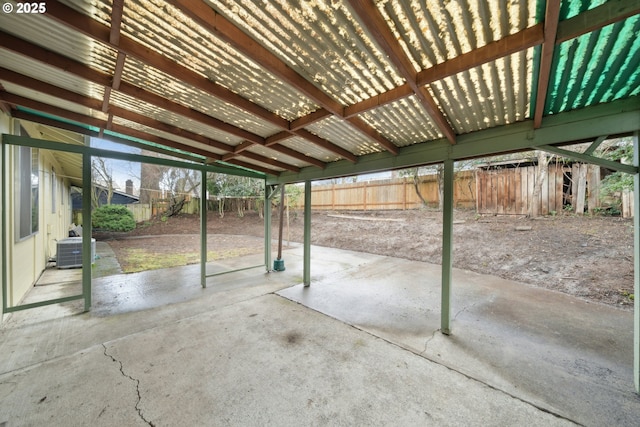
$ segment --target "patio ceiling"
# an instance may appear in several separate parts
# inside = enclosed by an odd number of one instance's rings
[[[474,141],[474,149],[460,149],[458,157],[484,155],[527,148],[521,141],[487,142],[504,129],[531,137],[531,131],[557,132],[558,124],[577,111],[585,121],[597,119],[603,105],[623,106],[616,109],[635,113],[621,126],[615,122],[601,131],[623,133],[640,129],[640,0],[523,1],[487,0],[472,1],[328,0],[271,1],[237,0],[113,0],[45,2],[46,13],[17,13],[18,5],[12,1],[13,12],[0,14],[0,106],[15,117],[73,131],[115,138],[200,162],[229,164],[268,174],[273,180],[293,181],[439,161],[462,141]],[[596,130],[546,139],[538,144],[564,143],[603,135]]]

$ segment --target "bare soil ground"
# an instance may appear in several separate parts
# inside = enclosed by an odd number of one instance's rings
[[[498,276],[536,286],[556,290],[588,300],[631,310],[633,303],[633,221],[610,217],[553,216],[534,219],[511,216],[480,216],[471,211],[456,211],[454,225],[454,267]],[[312,218],[312,244],[403,258],[439,264],[441,260],[442,213],[425,209],[408,211],[314,212]],[[142,247],[149,253],[196,253],[199,249],[199,217],[183,215],[163,221],[154,221],[140,225],[136,230],[109,241],[121,264],[127,262],[127,248]],[[213,257],[222,257],[263,251],[263,240],[254,238],[264,236],[263,220],[253,211],[241,217],[229,212],[222,219],[215,213],[209,213],[207,231],[220,253]],[[302,212],[290,214],[289,227],[285,220],[284,241],[303,242]],[[278,218],[274,213],[272,236],[277,238]]]

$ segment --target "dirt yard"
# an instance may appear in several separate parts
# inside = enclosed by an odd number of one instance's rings
[[[497,276],[567,293],[585,299],[631,310],[633,304],[633,221],[609,217],[556,216],[533,219],[510,216],[479,216],[469,211],[456,211],[454,225],[454,267]],[[403,258],[439,264],[441,260],[442,221],[440,212],[425,209],[408,211],[317,212],[312,215],[312,244]],[[182,216],[143,224],[132,232],[109,241],[122,265],[133,252],[142,250],[147,257],[154,253],[167,255],[171,253],[196,254],[195,259],[178,262],[198,262],[199,240],[199,216]],[[255,238],[264,236],[263,220],[255,213],[248,213],[242,218],[231,212],[221,218],[213,211],[208,218],[208,237],[216,242],[216,252],[209,251],[209,260],[263,251],[263,241]],[[290,213],[289,226],[284,228],[284,241],[302,242],[303,234],[302,212]],[[272,234],[275,240],[278,234],[278,217],[274,214]]]

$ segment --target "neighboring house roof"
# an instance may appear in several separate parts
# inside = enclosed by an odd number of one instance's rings
[[[125,205],[139,202],[139,197],[125,193],[120,191],[114,190],[112,195],[111,204],[118,205]],[[73,210],[77,210],[82,208],[82,193],[77,188],[72,188],[71,194]],[[107,189],[98,185],[93,187],[100,189],[99,198],[100,205],[107,204]]]
[[[0,14],[0,85],[0,99],[14,116],[86,132],[98,132],[199,161],[236,165],[275,176],[296,176],[307,170],[321,171],[338,162],[347,165],[333,174],[374,170],[363,159],[383,159],[385,168],[392,169],[414,153],[413,147],[446,151],[444,144],[470,143],[483,146],[482,150],[461,150],[460,156],[474,156],[527,148],[507,140],[503,145],[491,142],[492,129],[504,136],[525,121],[527,130],[555,130],[555,142],[592,137],[599,131],[578,126],[559,132],[552,127],[575,120],[572,111],[598,111],[592,115],[603,126],[601,105],[611,104],[606,117],[640,109],[640,7],[637,0],[498,1],[450,2],[323,0],[304,2],[233,0],[155,2],[144,0],[133,2],[72,0],[65,2],[46,2],[46,14]],[[638,115],[602,128],[602,132],[631,131]],[[418,161],[439,160],[442,156],[433,154]]]

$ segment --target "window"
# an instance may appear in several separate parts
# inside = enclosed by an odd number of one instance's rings
[[[39,222],[39,211],[38,207],[39,189],[39,154],[37,149],[33,148],[21,146],[17,148],[16,187],[16,206],[17,232],[17,239],[23,239],[38,232]]]

